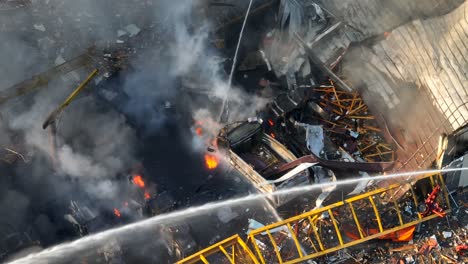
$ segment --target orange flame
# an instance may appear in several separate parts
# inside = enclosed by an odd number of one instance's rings
[[[120,218],[121,216],[121,214],[119,210],[115,208],[114,209],[114,213],[116,216]]]
[[[203,132],[203,129],[201,127],[197,127],[195,130],[195,131],[198,136],[202,136]]]
[[[145,183],[140,175],[136,175],[132,178],[134,179],[132,180],[134,184],[141,188],[144,188],[145,187]]]
[[[269,135],[273,138],[276,138],[276,135],[273,133],[272,133]]]
[[[145,190],[144,196],[145,200],[149,200],[151,198],[150,194],[146,191]]]
[[[274,126],[274,122],[270,119],[268,119],[268,122],[270,126]]]
[[[215,156],[207,154],[203,157],[205,158],[205,163],[208,169],[212,170],[215,169],[218,165],[218,160]]]

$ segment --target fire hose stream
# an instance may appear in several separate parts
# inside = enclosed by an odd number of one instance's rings
[[[207,204],[153,217],[142,221],[111,229],[81,238],[72,242],[63,243],[14,261],[9,263],[15,264],[32,263],[40,264],[43,263],[63,262],[64,258],[73,258],[74,254],[89,250],[93,250],[107,241],[112,238],[129,236],[135,229],[150,228],[160,224],[166,224],[178,220],[208,213],[214,210],[231,205],[241,205],[264,198],[271,195],[280,195],[296,193],[297,194],[308,192],[311,190],[330,186],[351,184],[366,180],[382,180],[396,178],[413,177],[424,174],[432,174],[468,170],[468,168],[456,168],[454,169],[430,170],[413,172],[399,173],[388,175],[374,176],[363,178],[358,178],[350,179],[334,182],[329,182],[320,184],[304,186],[288,189],[280,190],[270,194],[260,194],[248,195],[243,197]]]

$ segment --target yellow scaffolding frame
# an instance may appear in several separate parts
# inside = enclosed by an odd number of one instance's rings
[[[403,185],[412,183],[407,182],[402,184],[393,184],[386,188],[376,189],[315,210],[310,211],[263,227],[250,232],[245,243],[238,234],[222,241],[177,262],[177,264],[193,263],[260,263],[264,264],[275,263],[297,263],[321,256],[405,229],[440,216],[433,214],[425,216],[416,211],[415,215],[404,219],[398,204],[395,200],[388,203],[380,203],[376,202],[388,192]],[[437,184],[441,185],[442,193],[438,197],[439,204],[446,208],[445,213],[450,212],[450,202],[446,190],[442,174],[426,174],[418,180],[429,179],[433,187]],[[407,199],[413,202],[416,209],[418,208],[418,199],[412,187]],[[392,214],[393,221],[389,221],[388,216],[384,218],[382,214],[389,213],[392,208],[396,210],[396,215]],[[329,226],[328,233],[321,236],[322,228],[322,221]],[[351,230],[356,231],[356,237],[352,238],[345,236]],[[227,253],[226,247],[237,246],[237,250],[233,250],[231,254]],[[370,228],[374,228],[374,233],[365,232]],[[281,245],[277,245],[279,241],[287,241]],[[209,257],[213,258],[212,262],[209,261]],[[215,253],[219,258],[214,258]],[[305,242],[309,241],[309,246]]]
[[[227,260],[232,264],[238,263],[259,264],[259,263],[255,256],[238,234],[210,246],[202,250],[197,253],[186,258],[176,263],[184,263],[188,264],[193,263],[197,263],[201,262],[206,264],[209,263],[208,258],[216,253],[222,253],[221,257],[225,260]],[[241,261],[243,262],[236,262]]]

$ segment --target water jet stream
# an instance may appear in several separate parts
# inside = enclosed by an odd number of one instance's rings
[[[227,90],[223,99],[220,114],[218,118],[218,120],[220,123],[224,112],[224,109],[228,107],[227,106],[226,104],[228,99],[229,89],[231,88],[234,72],[236,67],[238,54],[242,39],[245,26],[250,13],[251,8],[253,1],[254,0],[250,0],[246,13],[241,29],[233,60],[229,77],[228,82]]]
[[[11,262],[9,264],[27,264],[32,263],[39,264],[52,263],[54,260],[59,261],[66,257],[78,252],[88,250],[96,250],[96,248],[114,237],[121,237],[128,232],[142,228],[147,228],[155,225],[167,223],[173,223],[178,220],[204,214],[216,209],[228,206],[240,205],[249,202],[258,200],[273,195],[281,195],[295,193],[299,194],[324,187],[330,186],[351,184],[369,180],[380,180],[409,177],[405,180],[409,180],[412,177],[424,174],[430,174],[450,172],[468,170],[468,168],[451,168],[449,169],[420,171],[414,172],[397,173],[393,174],[348,179],[334,182],[329,182],[286,189],[279,190],[270,194],[253,194],[246,196],[223,201],[210,203],[200,206],[192,207],[178,211],[156,216],[148,219],[87,236],[71,242],[64,243],[51,247],[40,252],[31,254],[27,256]]]

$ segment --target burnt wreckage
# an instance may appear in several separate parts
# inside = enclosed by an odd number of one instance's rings
[[[241,121],[230,121],[229,111],[221,110],[224,124],[215,124],[222,129],[209,136],[209,142],[204,146],[207,178],[181,191],[175,191],[153,179],[154,168],[146,168],[152,161],[119,172],[113,180],[121,186],[119,199],[99,202],[85,195],[68,196],[66,202],[57,202],[61,218],[54,219],[66,239],[80,237],[197,204],[230,197],[230,193],[263,193],[267,199],[255,210],[227,207],[217,212],[213,220],[204,222],[216,235],[210,234],[195,221],[184,221],[158,226],[151,237],[161,237],[160,241],[110,241],[103,247],[79,256],[84,262],[124,263],[135,261],[176,262],[216,243],[239,230],[249,229],[244,235],[256,242],[251,248],[258,247],[271,262],[276,256],[288,258],[297,247],[299,257],[311,253],[297,246],[297,238],[308,240],[323,263],[343,260],[365,262],[370,260],[387,261],[377,245],[370,257],[360,251],[340,251],[332,257],[323,256],[318,248],[330,248],[367,237],[387,239],[397,242],[409,242],[422,227],[413,225],[397,231],[390,230],[396,222],[414,223],[423,217],[447,217],[447,210],[456,207],[452,214],[466,220],[466,171],[444,173],[444,185],[434,185],[433,177],[397,188],[391,180],[376,183],[368,180],[347,187],[329,186],[303,194],[273,194],[288,188],[340,181],[358,175],[365,177],[379,173],[399,172],[424,168],[463,168],[467,166],[466,121],[454,131],[444,121],[430,136],[423,135],[414,140],[411,133],[402,128],[374,101],[369,87],[349,80],[342,60],[355,45],[372,45],[387,36],[355,37],[366,34],[335,14],[329,5],[307,1],[286,0],[282,1],[256,1],[249,16],[269,17],[263,13],[275,13],[276,24],[266,25],[254,34],[263,40],[253,45],[246,45],[242,60],[236,68],[234,84],[241,86],[249,93],[267,99],[268,103],[252,117]],[[139,71],[131,62],[133,58],[153,47],[161,33],[153,27],[140,29],[134,25],[127,28],[125,44],[118,47],[90,47],[85,53],[0,92],[0,104],[6,104],[22,96],[29,97],[58,77],[67,78],[78,74],[84,82],[54,111],[45,120],[44,125],[54,142],[61,135],[57,131],[57,117],[85,87],[97,102],[125,116],[125,121],[138,131],[142,144],[149,143],[146,139],[154,136],[152,128],[161,113],[169,117],[169,123],[195,123],[194,134],[203,134],[207,120],[187,120],[186,102],[204,104],[210,100],[211,89],[204,89],[205,82],[189,74],[175,79],[177,89],[183,98],[162,97],[143,110],[144,120],[128,108],[135,100],[123,86],[124,76]],[[212,37],[212,46],[229,56],[233,47],[225,42],[242,21],[245,4],[228,4],[215,1],[198,11],[218,18]],[[0,243],[0,261],[18,258],[17,252],[23,254],[41,249],[41,242],[30,233],[6,228],[4,239]],[[7,167],[20,163],[27,164],[31,158],[19,141],[0,150],[1,165]],[[353,222],[354,209],[334,207],[338,202],[355,202],[357,212],[366,218],[381,217],[382,221],[367,220],[361,227]],[[436,247],[429,238],[427,244],[411,246],[420,248],[420,255],[429,258]],[[131,243],[145,244],[141,254],[150,256],[138,256]],[[435,257],[452,260],[451,252],[441,252]],[[295,217],[299,219],[283,225],[280,218]],[[360,195],[371,201],[355,201],[352,195]],[[29,1],[18,1],[17,9],[29,5]],[[407,251],[393,245],[391,253]],[[319,210],[320,214],[303,215],[310,210]],[[397,254],[399,259],[411,263],[407,256]],[[56,157],[54,143],[50,154],[53,161]],[[386,207],[391,201],[397,201],[393,210]],[[216,185],[223,174],[228,180]],[[463,246],[463,240],[457,235],[457,245]],[[446,193],[451,201],[440,202]],[[152,152],[146,151],[147,159],[153,159]],[[437,147],[432,143],[442,134]],[[174,197],[181,192],[190,197]],[[456,232],[461,234],[463,227],[457,226]],[[448,225],[456,223],[463,222],[451,219]],[[366,195],[374,190],[379,196]],[[55,208],[53,200],[46,207]],[[273,216],[260,216],[262,211]],[[336,230],[338,236],[329,235]],[[220,102],[214,102],[215,110]],[[271,229],[268,224],[278,225]]]
[[[82,84],[54,111],[44,119],[43,128],[47,130],[52,140],[50,154],[52,159],[56,158],[57,139],[62,136],[57,129],[59,116],[71,102],[89,96],[105,108],[124,114],[128,123],[137,129],[143,138],[151,136],[151,124],[148,117],[141,121],[127,106],[131,103],[128,91],[124,91],[122,85],[114,85],[123,82],[122,76],[135,70],[129,62],[134,57],[144,53],[157,42],[162,29],[152,28],[140,29],[132,24],[132,27],[126,27],[127,33],[120,37],[117,43],[125,45],[107,46],[95,46],[88,48],[86,52],[67,61],[58,61],[56,66],[33,76],[0,92],[0,102],[4,107],[6,120],[15,114],[13,105],[20,104],[24,98],[31,98],[39,91],[59,78],[74,83],[81,78]],[[51,200],[36,210],[42,213],[53,208],[61,208],[53,213],[56,227],[63,233],[65,238],[84,236],[107,229],[113,226],[120,225],[171,211],[178,207],[181,199],[176,200],[170,192],[157,188],[142,168],[120,171],[113,180],[121,185],[121,198],[115,201],[96,201],[84,194],[71,195],[62,201]],[[154,258],[158,261],[158,256],[168,262],[181,258],[199,247],[192,237],[191,227],[182,223],[160,228],[160,232],[165,234],[165,242],[154,246],[164,256],[155,254]],[[40,250],[40,242],[36,233],[33,238],[12,228],[6,231],[2,245],[6,245],[0,260],[14,259],[24,255],[32,248]],[[122,261],[129,255],[124,242],[110,241],[109,246],[88,255],[82,256],[83,261],[89,260],[102,261]],[[24,163],[28,166],[32,154],[23,151],[21,142],[1,149],[2,166],[11,167]],[[152,103],[148,114],[156,116],[164,112],[180,121],[174,101],[164,100]],[[228,15],[224,20],[234,19],[241,14],[236,12]],[[144,244],[148,248],[152,248],[152,244]],[[103,209],[102,203],[106,203]],[[134,255],[129,259],[135,259]]]
[[[404,168],[438,168],[450,166],[461,168],[467,149],[454,142],[462,142],[466,128],[466,117],[460,123],[460,128],[446,137],[433,137],[444,125],[435,123],[432,134],[424,137],[416,148],[410,133],[391,120],[391,116],[383,111],[365,84],[353,86],[349,80],[342,79],[342,59],[354,43],[346,35],[351,30],[358,34],[362,33],[317,4],[303,1],[281,1],[278,27],[267,32],[258,50],[248,52],[238,69],[241,83],[247,83],[251,75],[258,80],[256,93],[272,99],[256,118],[225,125],[218,137],[219,151],[225,151],[230,164],[263,193],[273,192],[286,187],[297,186],[348,178],[350,174],[366,176],[377,173],[402,172]],[[420,226],[416,229],[417,221],[436,219],[428,225],[448,229],[439,219],[447,216],[447,209],[461,205],[466,197],[466,173],[462,171],[446,173],[439,180],[425,176],[416,183],[411,184],[393,179],[372,183],[366,180],[351,189],[343,188],[324,190],[309,200],[308,194],[295,197],[277,195],[268,197],[286,219],[266,226],[254,221],[248,223],[258,229],[221,240],[177,263],[217,263],[223,261],[234,263],[296,263],[337,251],[336,255],[318,258],[319,263],[366,263],[370,261],[377,263],[406,263],[423,262],[428,259],[442,259],[455,264],[467,242],[458,237],[454,243],[463,245],[434,251],[441,234],[434,235],[424,243],[413,244],[413,236],[421,240]],[[373,238],[385,239],[400,243],[409,241],[410,245],[382,249],[378,242],[370,255],[365,252],[339,250]],[[455,233],[462,234],[466,232],[459,219],[466,219],[466,211],[456,209],[453,221],[447,223],[457,225]],[[385,31],[383,35],[359,43],[368,46],[389,36]],[[449,158],[450,162],[445,161],[447,153],[458,153],[457,159]],[[420,152],[429,145],[434,147],[431,153]],[[445,232],[442,240],[448,240],[454,232]],[[407,250],[419,250],[417,256]],[[355,202],[358,207],[357,211],[350,204]],[[351,225],[358,225],[354,232]],[[455,109],[463,109],[465,103]],[[290,213],[295,210],[304,214]],[[396,208],[390,206],[392,199]],[[360,222],[367,217],[366,223]]]

